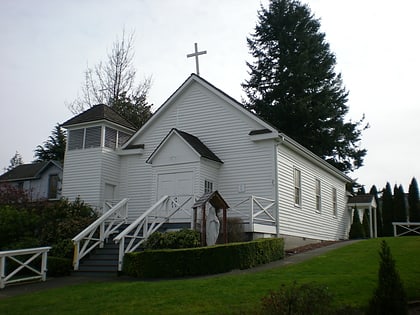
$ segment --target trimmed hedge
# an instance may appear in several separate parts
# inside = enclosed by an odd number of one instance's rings
[[[142,278],[168,278],[203,275],[214,274],[226,272],[236,269],[246,269],[270,262],[282,259],[284,256],[284,240],[280,238],[271,238],[269,239],[261,239],[249,242],[227,244],[205,247],[185,249],[165,250],[157,250],[132,253],[128,253],[124,256],[123,273],[132,276]]]
[[[66,276],[71,274],[72,268],[72,263],[71,259],[58,257],[50,256],[48,256],[47,265],[47,276],[57,277],[58,276]]]

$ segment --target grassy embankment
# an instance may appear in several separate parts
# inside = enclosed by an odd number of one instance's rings
[[[336,303],[358,306],[366,305],[376,285],[379,262],[378,253],[381,239],[363,241],[335,250],[302,263],[261,272],[238,275],[222,275],[204,279],[190,279],[163,281],[127,281],[107,283],[93,283],[68,287],[46,291],[0,300],[0,314],[170,314],[237,314],[258,308],[261,297],[283,284],[315,282],[326,285],[334,293]],[[400,238],[385,238],[389,245],[410,300],[420,299],[420,237],[404,237]]]

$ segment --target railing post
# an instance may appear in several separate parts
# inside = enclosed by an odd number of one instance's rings
[[[75,244],[74,242],[74,247],[73,264],[74,270],[76,270],[77,271],[79,267],[79,258],[80,242],[76,242]]]
[[[0,257],[0,289],[3,289],[5,286],[4,280],[5,278],[5,256],[1,256],[3,257]]]
[[[251,206],[250,221],[251,232],[252,231],[255,229],[253,228],[254,222],[254,197],[252,194],[250,197]]]
[[[122,271],[123,259],[125,250],[125,237],[123,237],[120,239],[119,248],[118,265],[118,271]]]
[[[394,233],[394,237],[398,236],[397,235],[397,231],[396,224],[393,223]]]
[[[102,222],[99,227],[99,236],[100,242],[99,247],[102,248],[104,247],[105,229],[105,222]]]
[[[47,256],[48,250],[42,253],[41,271],[41,275],[42,281],[46,281],[47,269]]]

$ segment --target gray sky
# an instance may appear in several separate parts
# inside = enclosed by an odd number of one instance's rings
[[[194,60],[185,56],[193,51],[195,41],[201,50],[207,50],[208,54],[200,57],[200,75],[239,101],[244,94],[240,85],[248,77],[245,62],[252,60],[246,45],[246,37],[253,32],[260,4],[258,0],[130,0],[121,1],[101,0],[72,1],[34,0],[0,0],[0,7],[0,132],[1,136],[0,157],[0,168],[7,167],[16,150],[22,155],[25,163],[33,161],[33,150],[48,138],[57,122],[61,123],[73,116],[64,103],[74,100],[80,92],[85,68],[106,59],[106,53],[122,30],[135,31],[135,65],[140,79],[152,75],[153,83],[149,99],[156,110],[195,69]],[[364,132],[362,146],[368,149],[364,167],[350,175],[368,188],[375,183],[380,190],[389,181],[391,185],[402,184],[407,192],[412,176],[420,180],[420,97],[419,90],[420,57],[420,20],[418,16],[420,2],[415,0],[390,1],[386,0],[306,0],[315,16],[321,19],[321,28],[337,58],[336,71],[342,73],[344,83],[349,92],[349,120],[358,120],[364,115],[372,127]],[[269,0],[263,0],[265,6]]]

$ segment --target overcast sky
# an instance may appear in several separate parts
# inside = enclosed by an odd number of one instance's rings
[[[64,103],[75,99],[80,91],[85,69],[105,59],[110,47],[122,30],[135,31],[135,65],[140,79],[152,75],[153,83],[149,99],[156,110],[195,69],[194,59],[186,57],[197,41],[200,50],[207,50],[207,55],[200,56],[200,75],[225,92],[239,101],[244,94],[240,85],[248,76],[245,61],[252,61],[246,43],[246,37],[253,32],[261,2],[265,7],[269,1],[247,0],[128,0],[123,1],[91,0],[80,1],[26,0],[0,0],[0,132],[1,136],[0,157],[0,171],[9,165],[10,158],[18,151],[26,164],[33,161],[34,148],[48,139],[55,125],[73,117]],[[350,93],[348,105],[350,110],[347,120],[359,120],[364,113],[371,127],[363,133],[362,146],[368,150],[364,166],[350,176],[369,189],[375,183],[381,190],[388,180],[391,185],[402,184],[407,192],[412,176],[420,180],[420,97],[419,89],[420,59],[420,1],[412,0],[389,1],[385,0],[306,0],[315,16],[321,19],[321,28],[337,58],[336,71],[342,73],[344,84]]]

